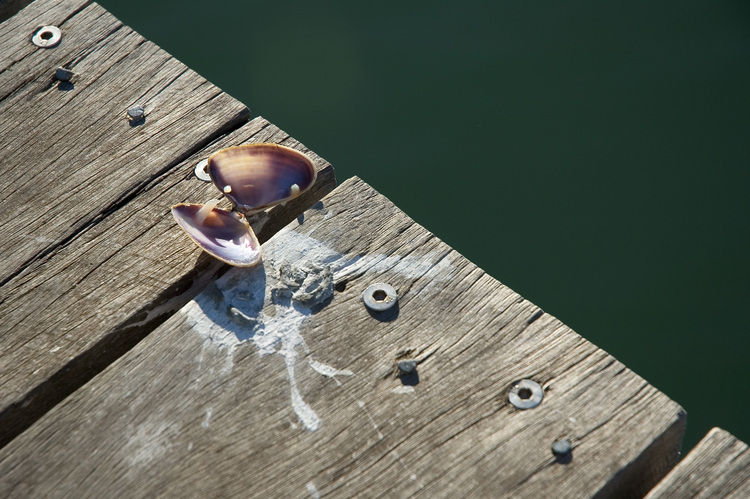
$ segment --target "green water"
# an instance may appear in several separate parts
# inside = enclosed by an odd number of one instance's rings
[[[750,2],[722,0],[657,2],[638,0],[605,5],[604,1],[493,1],[267,2],[102,0],[103,5],[130,26],[334,164],[339,180],[358,174],[415,219],[488,272],[611,353],[688,410],[687,448],[691,447],[713,426],[720,426],[749,443],[748,411],[750,272]]]

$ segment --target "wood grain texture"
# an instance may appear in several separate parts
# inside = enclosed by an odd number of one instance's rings
[[[252,219],[260,240],[264,240],[334,188],[335,182],[332,166],[262,118],[258,118],[197,153],[152,181],[130,201],[29,266],[0,289],[0,443],[6,443],[53,406],[130,348],[167,317],[199,292],[212,279],[229,267],[200,252],[177,226],[169,211],[170,206],[179,202],[204,202],[221,194],[212,184],[200,181],[193,174],[194,164],[220,148],[250,142],[275,142],[299,149],[312,157],[318,171],[318,180],[313,188],[295,201]]]
[[[132,349],[0,451],[0,494],[10,497],[37,496],[104,497],[126,493],[132,497],[317,497],[641,497],[671,468],[677,458],[685,423],[684,410],[613,358],[487,274],[417,224],[359,179],[350,179],[263,245],[263,267],[230,270]],[[518,410],[507,402],[509,387],[522,377],[536,380],[545,388],[543,403],[534,409]],[[398,290],[398,306],[382,315],[370,313],[362,304],[362,292],[374,282],[388,282]],[[559,462],[550,451],[553,442],[564,437],[573,443],[572,459]],[[396,376],[398,359],[417,359],[417,377],[406,380]]]
[[[4,137],[0,157],[4,173],[0,181],[0,202],[3,222],[0,228],[0,284],[5,283],[29,265],[115,209],[156,178],[216,138],[248,121],[247,108],[120,22],[98,5],[74,0],[39,0],[0,26],[0,136]],[[56,48],[36,48],[29,39],[38,26],[51,23],[62,29],[62,41]],[[146,119],[136,124],[125,119],[126,109],[135,104],[142,104],[148,113]],[[55,68],[65,65],[78,74],[71,83],[58,82],[54,77]]]
[[[134,344],[169,313],[184,304],[212,276],[225,269],[186,243],[167,212],[170,205],[183,200],[202,202],[215,195],[210,188],[192,177],[193,162],[222,146],[261,140],[295,142],[262,118],[226,136],[246,122],[249,111],[242,105],[127,27],[96,4],[74,0],[56,1],[38,0],[0,26],[0,135],[4,140],[0,155],[5,171],[0,183],[2,214],[0,221],[0,373],[0,446],[5,444],[33,421]],[[317,165],[324,170],[316,190],[297,203],[275,210],[259,235],[263,240],[334,186],[331,166],[317,157]],[[58,25],[64,34],[59,46],[49,49],[38,48],[29,41],[38,25]],[[145,105],[148,115],[144,121],[132,123],[125,119],[125,109],[136,102]],[[56,81],[52,75],[61,64],[77,72],[71,84]]]
[[[750,497],[750,451],[747,444],[739,440],[731,434],[719,428],[713,428],[661,482],[648,494],[647,499],[687,498],[706,499],[730,498],[743,499]]]

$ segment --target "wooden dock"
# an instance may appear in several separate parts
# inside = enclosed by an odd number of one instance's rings
[[[357,177],[336,186],[331,165],[263,118],[251,119],[248,109],[93,3],[80,0],[38,0],[0,25],[0,158],[3,164],[0,294],[0,492],[3,497],[457,497],[749,497],[750,458],[745,444],[715,429],[680,463],[680,448],[687,418],[682,408],[621,363],[469,262]],[[297,200],[251,219],[263,246],[263,265],[248,269],[231,268],[202,253],[187,240],[168,211],[177,202],[202,202],[216,196],[214,187],[193,175],[196,165],[214,151],[236,144],[273,141],[308,153],[319,171],[315,187]],[[380,282],[392,286],[399,297],[388,310],[377,313],[363,304],[365,289]],[[37,47],[31,38],[43,26],[59,27],[62,40],[53,48]],[[142,106],[145,117],[127,117],[133,106]],[[59,67],[72,70],[71,80],[60,79]]]

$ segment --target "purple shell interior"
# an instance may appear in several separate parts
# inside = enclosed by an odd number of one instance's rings
[[[198,221],[198,211],[204,206],[200,204],[180,204],[172,207],[172,214],[180,226],[198,246],[213,256],[227,263],[237,266],[251,266],[257,264],[260,260],[260,246],[256,237],[249,225],[239,216],[215,207],[202,221]]]
[[[242,146],[227,148],[216,153],[209,158],[207,169],[215,185],[231,200],[235,203],[240,211],[253,213],[292,198],[308,189],[315,181],[316,171],[312,162],[307,156],[295,150],[274,144],[250,144]]]

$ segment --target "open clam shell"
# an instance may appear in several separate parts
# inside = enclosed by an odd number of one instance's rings
[[[291,148],[270,143],[258,143],[226,148],[215,153],[209,157],[207,169],[212,180],[219,190],[235,203],[237,210],[247,214],[256,213],[274,205],[285,202],[301,194],[311,187],[315,181],[317,173],[312,161],[305,155]]]
[[[231,265],[245,267],[253,266],[259,263],[261,259],[260,243],[243,215],[216,208],[215,203],[199,204],[180,203],[172,207],[171,212],[181,228],[185,231],[197,246],[213,256]]]

